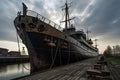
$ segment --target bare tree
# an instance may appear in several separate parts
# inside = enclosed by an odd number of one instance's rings
[[[116,45],[115,48],[115,54],[120,54],[120,45]]]
[[[104,55],[107,56],[111,56],[112,54],[112,48],[109,46],[108,45],[105,51],[104,50]]]

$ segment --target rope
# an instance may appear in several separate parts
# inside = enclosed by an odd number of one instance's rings
[[[54,61],[53,54],[53,47],[51,45],[51,53],[52,63]],[[51,41],[53,41],[53,37],[51,35]]]
[[[23,68],[24,68],[29,71],[31,70],[27,68],[25,68],[27,67],[23,64],[22,63]]]
[[[65,15],[64,14],[62,9],[62,17],[61,21],[64,21],[63,20]],[[61,23],[63,22],[60,22],[60,27],[61,25]]]
[[[62,58],[61,53],[61,49],[59,48],[60,60],[60,65],[62,65],[62,61],[61,56]]]
[[[55,60],[57,53],[59,46],[59,39],[58,42],[56,50],[55,55],[53,59],[52,63],[50,67],[50,69],[53,67]]]
[[[70,42],[69,45],[69,50],[68,54],[69,52],[68,59],[68,63],[69,65],[70,57]]]
[[[17,41],[18,45],[18,50],[20,53],[20,47],[18,35],[16,30]]]
[[[19,40],[17,32],[17,29],[16,32],[17,40],[18,46],[18,50],[20,53],[20,47]],[[31,70],[27,68],[26,68],[24,64],[22,64],[23,68],[24,68],[29,71]]]

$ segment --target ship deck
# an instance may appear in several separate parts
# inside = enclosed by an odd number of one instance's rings
[[[90,58],[90,59],[79,61],[81,62],[75,62],[77,63],[70,64],[63,66],[52,69],[50,69],[46,71],[44,71],[34,74],[24,77],[19,78],[18,80],[87,80],[86,77],[86,70],[88,70],[91,66],[92,68],[92,66],[98,58]]]

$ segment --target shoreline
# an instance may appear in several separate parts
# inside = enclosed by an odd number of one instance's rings
[[[0,56],[0,63],[12,63],[25,62],[29,62],[29,56],[28,55],[25,55],[21,56]]]

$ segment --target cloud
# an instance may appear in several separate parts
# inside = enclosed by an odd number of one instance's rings
[[[94,7],[96,8],[93,8],[92,14],[87,18],[86,19],[82,24],[83,25],[87,27],[90,27],[92,31],[93,29],[93,31],[98,34],[100,33],[104,33],[102,34],[113,31],[113,29],[118,29],[119,27],[118,28],[119,24],[119,21],[116,22],[116,24],[111,24],[114,20],[118,19],[120,16],[119,17],[120,11],[119,9],[120,5],[119,7],[120,1],[118,0],[109,0],[109,3],[108,1],[100,0],[100,1],[98,0],[98,1]]]
[[[13,8],[15,7],[14,4],[8,1],[4,0],[5,1],[1,1],[0,6],[1,6],[0,9],[1,14],[0,23],[0,29],[1,27],[0,32],[0,40],[6,40],[15,41],[15,37],[14,33],[15,35],[15,30],[13,24],[14,15],[13,15],[16,9]],[[16,16],[16,13],[15,14]]]
[[[92,38],[98,38],[103,41],[108,41],[114,43],[120,38],[119,34],[120,34],[120,13],[120,0],[83,0],[70,0],[67,2],[72,2],[70,9],[71,17],[75,16],[74,22],[77,29],[87,29],[87,28],[92,32],[91,35]],[[0,10],[1,14],[0,21],[0,40],[13,41],[15,42],[16,40],[16,34],[13,22],[17,12],[22,10],[22,2],[24,2],[28,7],[28,9],[33,10],[50,19],[57,23],[59,23],[62,18],[62,13],[61,9],[65,2],[64,0],[2,0],[0,4]]]

